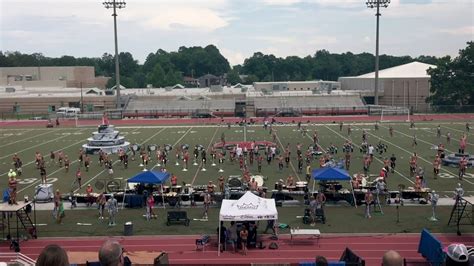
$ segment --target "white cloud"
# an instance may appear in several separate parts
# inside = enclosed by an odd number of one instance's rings
[[[246,58],[252,56],[250,55],[244,55],[244,53],[240,51],[237,51],[229,49],[223,48],[219,48],[220,51],[223,56],[228,60],[230,65],[233,66],[238,64],[242,64]]]
[[[263,3],[269,5],[291,5],[297,3],[302,2],[302,0],[263,0]]]
[[[472,39],[474,36],[474,26],[464,26],[466,27],[462,27],[447,29],[441,29],[440,32],[445,33],[447,33],[453,35],[463,35],[470,36]]]
[[[304,3],[317,4],[323,6],[343,7],[345,8],[354,6],[359,5],[363,5],[364,3],[359,0],[263,0],[263,3],[269,5],[277,5],[286,6],[295,4],[300,3]]]
[[[227,26],[229,23],[227,19],[220,16],[218,12],[209,9],[203,8],[179,7],[164,7],[158,14],[152,10],[142,10],[142,12],[135,12],[132,14],[127,15],[129,20],[136,21],[146,29],[157,29],[170,30],[178,28],[189,28],[206,31],[210,31]]]
[[[254,36],[250,38],[259,41],[261,41],[271,43],[277,44],[275,43],[282,44],[291,44],[295,42],[295,39],[285,36]]]
[[[225,27],[232,18],[227,16],[224,11],[228,6],[230,0],[208,0],[204,1],[192,0],[173,0],[157,1],[151,0],[131,1],[127,1],[126,9],[118,9],[118,21],[136,22],[146,28],[157,29],[176,29],[176,27],[191,28],[194,30],[200,30],[207,31]],[[51,20],[58,18],[69,18],[76,19],[84,24],[101,25],[105,26],[110,24],[112,10],[103,8],[102,1],[96,0],[68,1],[66,5],[64,1],[55,0],[43,1],[30,0],[26,1],[1,0],[4,7],[8,7],[8,11],[1,10],[2,21],[9,21],[9,18],[17,18],[24,17],[25,24],[28,18],[41,18]],[[34,19],[29,23],[34,24]],[[63,25],[55,25],[60,28]]]

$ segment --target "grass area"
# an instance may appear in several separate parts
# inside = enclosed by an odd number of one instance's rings
[[[148,221],[142,216],[146,213],[144,209],[127,209],[119,213],[117,217],[117,227],[107,227],[107,220],[97,221],[98,214],[96,209],[66,211],[66,216],[63,220],[63,224],[56,224],[51,215],[51,211],[37,211],[37,223],[46,225],[38,226],[38,233],[40,237],[77,236],[111,236],[123,234],[123,224],[130,220],[133,224],[134,234],[138,235],[209,234],[214,234],[218,224],[218,208],[211,208],[208,221],[193,221],[192,218],[202,218],[202,208],[191,208],[181,209],[186,211],[191,221],[189,228],[179,224],[166,226],[166,212],[173,209],[164,210],[157,207],[158,219]],[[416,207],[399,207],[400,222],[397,224],[397,211],[395,206],[389,206],[383,207],[384,215],[375,212],[371,219],[364,219],[364,208],[344,207],[331,206],[325,208],[327,220],[326,224],[317,223],[316,227],[324,233],[419,233],[424,227],[435,233],[456,233],[456,226],[447,226],[451,207],[439,207],[438,212],[439,222],[431,222],[426,219],[432,215],[430,206]],[[279,222],[288,224],[292,227],[312,228],[302,223],[302,219],[296,217],[303,214],[302,208],[278,208],[279,216]],[[470,226],[461,226],[461,233],[474,233],[474,228]],[[263,221],[259,226],[259,232],[262,233],[267,223]],[[91,226],[81,226],[76,223],[89,223]],[[279,232],[284,234],[290,232],[286,229]]]
[[[377,132],[373,123],[351,123],[353,132],[349,137],[345,125],[341,132],[337,124],[307,124],[308,134],[303,136],[295,125],[274,125],[277,137],[276,141],[280,149],[289,144],[292,150],[291,166],[280,171],[275,161],[270,165],[264,163],[262,174],[267,178],[266,186],[271,190],[278,179],[285,179],[291,174],[298,180],[304,180],[304,174],[297,174],[296,145],[300,142],[305,150],[312,142],[312,135],[315,129],[319,134],[320,144],[324,149],[334,143],[340,151],[334,156],[337,160],[343,158],[342,145],[346,139],[351,139],[356,146],[353,154],[351,167],[349,171],[351,175],[362,171],[362,156],[357,147],[362,141],[362,130],[367,130],[369,143],[375,144],[381,141],[388,145],[388,152],[381,157],[377,156],[370,169],[370,174],[378,174],[382,166],[383,157],[395,154],[397,158],[397,172],[388,177],[388,187],[392,190],[398,190],[398,185],[413,186],[414,180],[409,173],[409,158],[413,152],[417,152],[419,159],[419,165],[425,169],[428,187],[437,190],[441,197],[451,197],[458,181],[457,176],[457,168],[442,167],[441,174],[437,180],[433,179],[432,162],[436,153],[431,146],[446,143],[447,154],[458,150],[460,136],[466,133],[463,122],[446,122],[418,122],[415,129],[410,129],[408,123],[383,123]],[[85,192],[85,185],[111,179],[105,170],[97,165],[97,156],[92,156],[93,163],[89,172],[82,172],[83,189],[76,189],[73,185],[79,149],[96,128],[16,128],[0,129],[0,188],[7,188],[7,172],[12,166],[12,156],[16,153],[23,161],[23,175],[19,180],[19,199],[28,194],[32,199],[35,187],[40,181],[39,173],[34,164],[34,155],[37,150],[46,157],[48,181],[54,184],[54,188],[66,193],[72,189],[78,192]],[[318,226],[324,232],[409,232],[418,233],[422,228],[427,226],[435,232],[455,232],[455,227],[446,227],[450,209],[446,207],[440,208],[439,213],[442,219],[437,223],[428,222],[426,218],[431,215],[429,206],[403,207],[400,213],[401,222],[396,224],[395,207],[386,207],[384,216],[376,216],[370,220],[364,220],[362,208],[332,207],[327,208],[328,224]],[[259,125],[245,127],[237,126],[191,126],[183,125],[167,127],[122,127],[118,128],[128,141],[140,144],[144,147],[150,144],[179,146],[186,143],[193,147],[199,144],[207,148],[220,140],[222,133],[227,141],[272,141],[272,136]],[[40,236],[103,235],[122,235],[123,226],[109,228],[104,224],[97,223],[95,210],[68,211],[63,225],[54,225],[49,211],[38,212],[38,223],[45,223],[49,225],[39,227]],[[217,209],[212,211],[209,222],[193,222],[191,227],[176,225],[166,228],[162,210],[159,221],[147,222],[141,217],[145,210],[127,209],[117,217],[120,225],[129,220],[134,221],[135,234],[189,234],[212,233],[217,225],[216,216]],[[167,170],[178,175],[178,181],[202,186],[212,179],[216,184],[219,174],[216,167],[207,166],[208,171],[203,172],[196,166],[190,165],[189,171],[183,173],[182,166],[175,166],[175,154],[172,150]],[[142,171],[137,160],[130,162],[129,168],[125,169],[116,161],[114,178],[123,185],[125,180]],[[301,220],[294,217],[303,214],[303,206],[293,208],[280,208],[280,222],[302,227]],[[54,163],[49,163],[49,152],[61,150],[71,158],[71,168],[68,173]],[[467,195],[474,195],[474,171],[469,167],[467,175],[462,182]],[[227,160],[223,166],[225,176],[241,174],[238,163]],[[186,209],[191,218],[199,218],[202,211],[201,207]],[[472,131],[468,136],[467,152],[474,153],[472,139]],[[412,147],[412,138],[415,133],[419,142],[416,147]],[[437,125],[441,124],[442,136],[438,139],[436,132]],[[450,131],[452,138],[451,143],[447,145],[445,136]],[[394,137],[389,136],[388,126],[395,127]],[[92,223],[92,226],[76,226],[77,222]],[[257,174],[257,165],[249,167],[252,174]],[[313,169],[317,168],[319,163],[317,159],[312,162]],[[153,160],[149,168],[158,169]]]
[[[379,130],[375,132],[373,124],[353,123],[351,137],[346,134],[346,126],[341,132],[337,124],[326,124],[308,125],[308,134],[304,137],[295,125],[275,126],[278,144],[281,150],[289,143],[292,150],[291,166],[280,171],[274,161],[270,166],[264,163],[262,175],[268,178],[266,184],[271,190],[277,180],[284,179],[291,174],[298,180],[304,180],[304,174],[297,174],[296,144],[300,142],[305,150],[312,142],[311,136],[314,130],[318,130],[321,147],[326,148],[332,143],[340,149],[334,157],[338,160],[343,158],[342,146],[345,140],[350,138],[356,146],[352,158],[350,173],[362,172],[362,156],[357,147],[362,141],[362,129],[368,131],[369,143],[375,144],[381,141],[388,145],[388,152],[382,156],[387,158],[393,153],[397,158],[397,173],[390,175],[388,179],[389,189],[397,190],[400,183],[408,187],[413,186],[414,180],[409,174],[409,158],[413,152],[417,152],[420,166],[424,168],[427,177],[428,187],[441,191],[441,196],[450,196],[458,181],[456,168],[443,167],[440,176],[436,181],[432,179],[432,163],[435,153],[431,146],[446,142],[446,137],[436,138],[437,123],[417,123],[416,129],[410,129],[408,123],[388,124],[381,124]],[[39,173],[34,164],[34,153],[38,151],[44,155],[47,162],[47,174],[50,182],[64,193],[74,189],[75,172],[78,164],[77,159],[79,149],[91,135],[93,128],[56,128],[52,129],[40,128],[23,128],[21,129],[1,129],[0,134],[0,176],[6,177],[9,168],[12,168],[12,157],[16,152],[23,161],[23,175],[19,181],[19,194],[33,196],[34,187],[40,183]],[[226,141],[272,140],[272,136],[259,125],[248,127],[234,127],[230,128],[214,126],[199,127],[195,126],[165,127],[130,127],[118,128],[128,141],[145,146],[151,144],[163,145],[169,144],[174,146],[188,144],[192,147],[199,144],[207,148],[220,140],[221,134],[225,135]],[[188,172],[182,172],[182,166],[174,166],[175,154],[172,150],[167,170],[178,175],[178,181],[198,185],[206,184],[210,180],[216,182],[220,174],[217,167],[207,166],[208,172],[201,172],[198,167],[191,165]],[[110,179],[106,170],[97,165],[97,156],[92,156],[93,162],[90,172],[82,172],[84,187],[76,190],[83,193],[88,182],[94,185],[97,181]],[[458,140],[464,132],[463,123],[446,123],[441,123],[443,135],[451,131],[452,139],[451,144],[446,145],[448,153],[458,150]],[[114,178],[121,182],[141,171],[138,160],[131,161],[128,170],[116,163]],[[71,168],[68,173],[53,163],[49,164],[49,152],[61,150],[71,159]],[[224,176],[241,174],[238,163],[226,160],[224,167]],[[472,167],[464,180],[464,189],[474,195],[474,177]],[[377,156],[370,168],[370,174],[378,174],[382,166],[382,157]],[[412,137],[415,133],[419,142],[416,147],[412,147]],[[389,124],[395,128],[394,136],[390,137],[388,131]],[[0,187],[6,187],[8,178],[1,178]],[[257,167],[255,163],[250,169],[251,173],[257,174]],[[319,162],[316,158],[312,163],[313,169],[318,167]],[[467,152],[473,152],[473,144],[468,143]],[[149,168],[158,169],[153,160]]]

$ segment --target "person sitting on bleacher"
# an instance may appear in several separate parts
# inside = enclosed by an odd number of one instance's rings
[[[389,250],[383,255],[383,259],[382,266],[403,266],[404,264],[403,259],[398,252],[397,252],[393,250]]]

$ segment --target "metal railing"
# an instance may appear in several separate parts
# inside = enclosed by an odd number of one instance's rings
[[[37,264],[36,263],[36,261],[23,254],[19,252],[14,253],[14,252],[9,253],[5,252],[1,252],[0,255],[0,262],[9,262],[20,263],[20,265],[28,265],[28,266]]]

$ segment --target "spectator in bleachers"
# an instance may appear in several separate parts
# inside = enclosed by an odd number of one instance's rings
[[[120,244],[117,241],[107,240],[101,247],[99,251],[99,260],[101,265],[106,266],[121,266],[126,265],[125,261],[124,254],[123,255],[124,250]]]
[[[399,253],[393,250],[386,251],[383,257],[382,266],[402,266],[404,265],[403,260]]]
[[[69,263],[68,256],[65,250],[59,246],[54,244],[52,244],[45,247],[40,254],[36,262],[36,266],[69,266]]]
[[[318,266],[327,266],[328,264],[328,263],[327,259],[323,256],[316,256],[315,261],[315,265]]]

